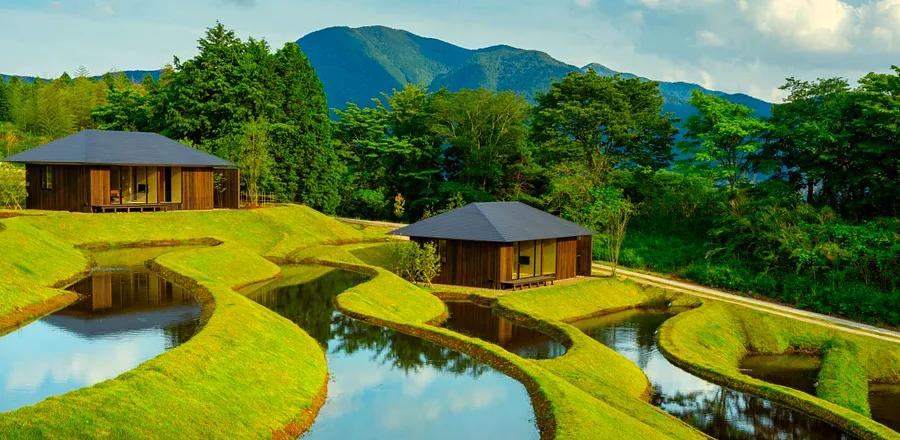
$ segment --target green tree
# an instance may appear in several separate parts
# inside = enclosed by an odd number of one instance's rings
[[[446,147],[444,151],[443,170],[447,179],[465,186],[468,191],[482,191],[496,198],[509,198],[515,187],[512,183],[517,180],[515,165],[528,160],[525,123],[530,108],[524,98],[511,92],[495,92],[479,89],[475,90],[462,90],[456,93],[442,92],[435,95],[434,112],[431,124],[432,131],[442,139]]]
[[[253,121],[244,124],[240,141],[238,161],[243,181],[247,189],[251,206],[259,206],[259,198],[261,181],[272,165],[268,149],[270,141],[268,132],[269,128],[267,123],[263,121]]]
[[[2,79],[0,79],[0,121],[10,121],[9,103],[9,99],[7,93],[7,89],[6,82]]]
[[[671,145],[677,130],[674,125],[675,119],[669,114],[662,112],[662,98],[657,83],[636,78],[626,79],[620,76],[604,77],[589,69],[587,72],[574,72],[552,84],[548,92],[537,95],[537,105],[534,109],[531,134],[533,141],[540,146],[543,163],[552,166],[563,162],[582,161],[589,163],[591,169],[607,169],[618,166],[644,166],[663,169],[672,159]]]
[[[726,183],[731,190],[735,189],[743,182],[748,181],[752,169],[754,157],[761,149],[763,136],[769,131],[770,126],[767,122],[752,116],[752,110],[745,106],[729,102],[723,98],[698,91],[693,92],[690,103],[697,109],[698,113],[687,120],[685,140],[679,145],[684,152],[693,153],[693,157],[681,163],[689,169],[698,170]]]

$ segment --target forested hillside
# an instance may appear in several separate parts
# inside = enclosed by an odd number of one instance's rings
[[[296,41],[307,55],[322,81],[328,96],[329,107],[343,109],[351,102],[364,106],[369,105],[371,98],[410,85],[426,86],[432,92],[444,87],[452,91],[482,88],[493,91],[511,91],[521,94],[531,101],[541,92],[545,92],[553,82],[572,72],[592,69],[602,76],[613,76],[620,73],[595,62],[581,68],[561,62],[542,52],[501,45],[474,50],[462,48],[440,40],[418,36],[406,31],[379,26],[359,27],[361,28],[333,27],[311,33]],[[744,94],[730,94],[707,90],[695,84],[679,82],[660,82],[660,88],[664,100],[663,109],[682,120],[694,113],[688,102],[693,89],[716,94],[734,102],[749,106],[760,116],[769,116],[771,104]],[[624,72],[622,77],[631,78],[635,76]]]
[[[296,201],[339,215],[411,222],[473,201],[518,200],[554,212],[596,231],[595,258],[620,260],[626,265],[679,275],[711,285],[762,295],[805,308],[883,324],[900,325],[900,124],[900,68],[864,76],[854,86],[846,79],[786,80],[787,99],[765,117],[738,102],[696,89],[683,97],[694,115],[684,121],[680,137],[675,114],[665,111],[664,85],[634,77],[607,75],[597,69],[570,71],[530,101],[520,93],[479,88],[455,91],[407,85],[385,96],[375,92],[362,101],[377,100],[370,106],[351,104],[330,119],[323,86],[305,55],[293,42],[273,51],[264,41],[240,39],[218,24],[199,41],[200,53],[136,84],[120,74],[93,79],[86,73],[30,83],[14,79],[0,86],[0,146],[5,156],[84,128],[154,131],[233,160],[242,167],[243,183],[274,194],[281,201]],[[468,59],[447,43],[427,39],[427,50],[383,53],[398,70],[385,72],[382,79],[433,75],[449,82],[457,80],[448,64],[428,64],[428,59],[452,59],[464,66]],[[23,192],[21,169],[3,164],[0,182],[0,201]],[[507,47],[486,49],[478,68],[499,82],[513,80],[491,57],[506,56]],[[529,52],[521,60],[522,69],[530,70],[543,55]],[[619,230],[626,230],[620,254],[618,250]],[[675,158],[676,147],[689,155]],[[357,50],[352,40],[346,50]]]

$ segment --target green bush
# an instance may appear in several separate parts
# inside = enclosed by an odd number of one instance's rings
[[[441,264],[436,246],[432,243],[428,242],[421,244],[412,241],[394,244],[392,250],[394,266],[391,268],[393,272],[405,279],[414,282],[421,282],[430,286],[432,281],[439,273]]]

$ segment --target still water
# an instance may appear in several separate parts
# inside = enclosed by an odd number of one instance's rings
[[[800,412],[751,395],[717,385],[695,376],[669,362],[657,348],[656,333],[660,325],[674,315],[675,311],[632,310],[580,321],[574,324],[588,335],[608,346],[640,366],[653,384],[654,392],[653,402],[669,413],[681,419],[711,436],[721,439],[840,439],[850,437],[834,427]]]
[[[525,358],[536,359],[548,359],[557,357],[566,353],[566,347],[562,344],[540,331],[519,325],[498,315],[489,307],[481,306],[469,301],[446,301],[450,316],[444,324],[446,328],[499,345],[511,352]]]
[[[817,356],[802,354],[790,354],[766,355],[756,354],[745,356],[741,363],[742,372],[747,375],[764,381],[796,389],[812,395],[816,395],[816,384],[822,360]]]
[[[334,308],[333,299],[343,291],[366,280],[367,276],[354,272],[317,266],[283,266],[283,277],[270,283],[244,289],[250,298],[298,324],[320,343],[326,352],[329,371],[328,397],[313,426],[304,438],[316,439],[387,438],[398,439],[417,438],[440,439],[463,438],[520,439],[539,438],[529,397],[523,385],[470,357],[430,342],[346,317]]]
[[[186,341],[198,331],[201,325],[201,307],[187,290],[140,266],[98,269],[68,289],[83,295],[79,300],[66,308],[43,318],[0,338],[0,412],[36,403],[48,397],[91,385],[114,377]]]

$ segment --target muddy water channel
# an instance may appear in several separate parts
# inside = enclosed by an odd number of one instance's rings
[[[450,316],[444,324],[446,328],[499,345],[511,352],[525,358],[536,359],[548,359],[557,357],[566,353],[566,347],[549,336],[536,330],[516,324],[509,320],[498,315],[489,307],[481,306],[469,301],[446,301]]]
[[[329,373],[328,397],[315,422],[304,438],[328,439],[345,438],[497,438],[526,439],[539,437],[529,396],[521,384],[473,358],[427,341],[348,318],[334,308],[333,299],[343,291],[366,280],[367,276],[353,272],[317,266],[283,266],[283,276],[271,283],[249,287],[243,291],[252,299],[296,323],[318,341],[326,351]]]
[[[197,332],[201,325],[201,306],[188,291],[141,266],[145,256],[152,258],[152,251],[140,250],[130,255],[117,250],[114,258],[68,289],[81,295],[79,300],[67,307],[0,338],[0,411],[7,411],[38,402],[48,397],[91,385],[116,376],[186,341]],[[109,260],[109,256],[99,255],[97,261]]]
[[[668,361],[657,348],[656,333],[661,324],[678,312],[673,310],[633,310],[581,321],[573,324],[587,334],[611,348],[637,364],[644,370],[654,387],[653,403],[709,435],[721,439],[841,439],[850,437],[834,427],[800,412],[781,406],[770,401],[714,384],[686,372]]]

